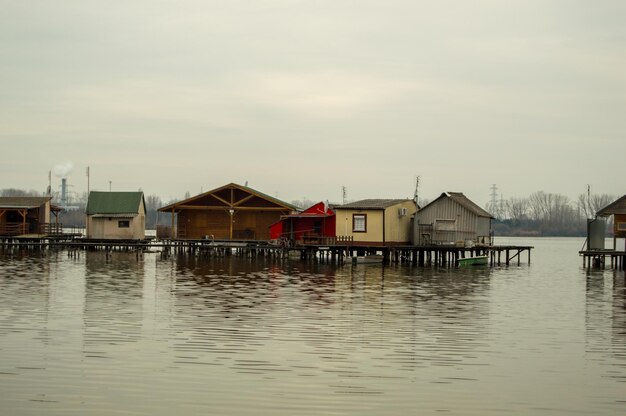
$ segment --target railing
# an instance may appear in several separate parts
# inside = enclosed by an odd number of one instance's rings
[[[17,223],[8,223],[0,225],[0,236],[14,236],[18,235],[27,234],[29,226],[29,224]]]
[[[41,234],[51,236],[56,236],[61,235],[64,233],[64,229],[62,224],[54,223],[42,223],[44,224],[40,224],[39,230],[39,234]]]
[[[324,236],[318,233],[305,233],[300,240],[296,241],[296,245],[305,245],[309,244],[324,245],[334,245],[338,242],[337,237],[331,236]],[[353,238],[351,236],[349,242],[351,242]],[[343,238],[348,238],[347,236]],[[347,239],[343,241],[348,241]]]

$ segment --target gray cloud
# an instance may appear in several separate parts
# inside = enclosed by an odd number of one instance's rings
[[[349,187],[351,198],[412,196],[413,175],[422,174],[423,194],[433,196],[444,190],[462,190],[479,202],[488,200],[489,186],[495,182],[509,196],[527,194],[541,189],[574,197],[591,182],[599,192],[623,194],[623,165],[626,98],[624,6],[622,2],[520,1],[511,2],[405,1],[286,1],[242,2],[190,1],[178,2],[137,0],[120,3],[74,1],[4,2],[0,22],[0,142],[7,151],[0,153],[0,170],[6,187],[45,189],[48,170],[61,161],[72,160],[78,171],[89,164],[92,168],[92,187],[108,188],[109,179],[121,189],[141,189],[158,195],[181,197],[185,191],[198,192],[232,181],[245,182],[283,198],[339,199],[342,184]],[[75,188],[87,187],[82,174],[74,173]]]

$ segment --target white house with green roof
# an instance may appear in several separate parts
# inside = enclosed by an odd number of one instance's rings
[[[86,212],[87,220],[86,238],[91,239],[122,240],[140,240],[145,238],[145,220],[146,212],[143,192],[110,192],[90,191]]]

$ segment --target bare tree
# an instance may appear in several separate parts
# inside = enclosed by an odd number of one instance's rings
[[[163,206],[162,201],[160,197],[156,195],[150,195],[145,197],[146,205],[146,228],[155,228],[157,223],[157,216],[158,218],[157,212],[159,208]]]
[[[581,211],[583,215],[587,218],[591,218],[595,217],[596,212],[608,205],[617,198],[613,196],[608,194],[580,194],[578,197],[578,204]]]
[[[525,198],[510,198],[506,203],[506,207],[508,216],[511,220],[518,221],[526,220],[528,218],[529,204],[529,200]]]
[[[551,194],[547,194],[543,191],[539,191],[534,193],[529,196],[529,206],[532,219],[538,221],[549,220],[551,206],[552,204],[552,198]]]
[[[314,205],[318,202],[310,200],[305,197],[301,200],[292,200],[291,204],[299,208],[300,209],[306,209]]]
[[[34,190],[25,190],[13,188],[8,188],[0,190],[0,196],[7,197],[35,197],[42,196],[43,194]]]

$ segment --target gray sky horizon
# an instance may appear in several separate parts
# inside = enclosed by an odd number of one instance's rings
[[[413,197],[416,174],[420,176],[420,197],[432,200],[444,191],[461,191],[482,207],[490,200],[490,186],[496,183],[504,198],[527,196],[539,190],[575,198],[591,185],[592,192],[624,195],[626,97],[626,1],[423,1],[417,0],[363,1],[152,1],[99,2],[83,1],[0,1],[3,11],[0,17],[0,188],[46,190],[49,171],[53,171],[53,189],[61,184],[54,168],[73,167],[67,178],[76,193],[87,191],[86,166],[91,167],[90,190],[130,190],[140,189],[169,202],[235,181],[287,201],[302,199],[340,201],[344,185],[349,199]]]

